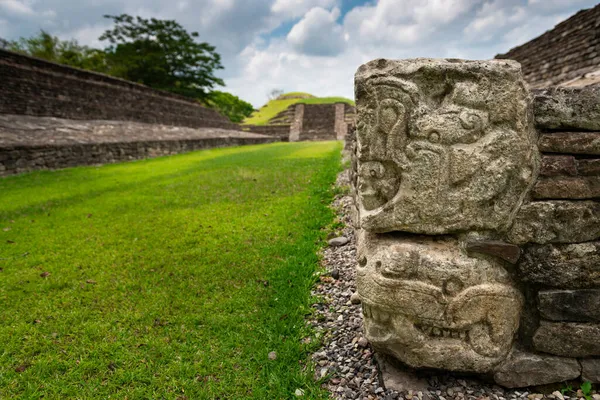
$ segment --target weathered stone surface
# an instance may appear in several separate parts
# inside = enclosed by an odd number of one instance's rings
[[[600,159],[582,159],[577,161],[577,170],[580,175],[596,176],[600,175]]]
[[[557,288],[570,288],[575,289],[588,288],[600,285],[600,241],[572,244],[559,244],[531,245],[526,247],[517,266],[521,277],[524,281],[538,283]]]
[[[566,155],[543,155],[541,161],[540,175],[544,176],[577,175],[577,164],[574,156]]]
[[[332,239],[328,241],[328,244],[331,246],[337,247],[346,245],[349,241],[349,239],[343,236],[341,236]]]
[[[600,237],[600,203],[593,201],[540,201],[526,204],[518,211],[513,225],[508,234],[509,241],[518,244],[522,244],[530,242],[542,244],[549,243],[574,243],[594,240]]]
[[[538,293],[538,307],[543,319],[558,321],[600,322],[600,289],[583,289],[581,290],[543,290]]]
[[[552,322],[542,321],[534,336],[533,340],[535,348],[540,351],[561,356],[574,357],[585,357],[600,356],[600,324],[582,323]]]
[[[600,383],[600,359],[596,358],[597,359],[584,359],[580,360],[582,368],[582,380],[587,381],[594,383]]]
[[[505,358],[509,351],[519,324],[523,296],[513,287],[509,274],[502,266],[503,262],[470,257],[462,253],[457,240],[449,237],[434,238],[422,236],[403,236],[396,234],[377,234],[360,231],[358,238],[358,261],[356,281],[363,308],[366,336],[374,348],[392,355],[412,367],[428,367],[462,371],[486,372]]]
[[[600,155],[600,132],[555,132],[551,133],[544,133],[540,135],[538,143],[539,150],[543,152]]]
[[[581,370],[579,363],[575,359],[552,356],[540,354],[527,353],[515,350],[506,361],[501,364],[496,370],[494,374],[495,381],[500,385],[511,388],[533,386],[566,381],[579,377]]]
[[[473,240],[466,243],[466,250],[469,252],[473,252],[486,254],[498,257],[513,264],[517,262],[521,254],[521,251],[519,247],[515,245],[500,241],[492,240]]]
[[[421,391],[427,391],[429,385],[427,379],[417,376],[416,371],[400,365],[388,356],[383,354],[376,357],[383,385],[386,389],[398,391],[398,392],[410,390],[414,392]]]
[[[571,129],[600,130],[600,85],[595,85],[582,88],[570,88],[558,87],[537,91],[533,101],[535,121],[537,127],[545,129]]]
[[[193,127],[208,127],[240,131],[240,127],[221,114],[215,109],[204,107],[196,100],[110,76],[67,66],[0,49],[0,92],[3,100],[0,104],[0,114],[8,114],[53,117],[77,120],[91,120],[134,121],[143,123]],[[129,138],[120,137],[118,141],[124,141]]]
[[[511,61],[476,61],[421,59],[407,60],[389,60],[379,59],[362,65],[355,75],[358,118],[357,133],[358,182],[357,189],[361,227],[369,231],[380,232],[399,230],[417,233],[436,234],[480,229],[503,230],[510,226],[512,217],[535,178],[539,161],[536,146],[536,135],[528,112],[529,98],[522,79],[519,64]]]
[[[535,199],[591,199],[600,197],[600,176],[586,176],[582,177],[561,177],[543,178],[537,181],[531,193]]]

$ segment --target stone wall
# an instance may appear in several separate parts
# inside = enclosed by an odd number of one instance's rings
[[[36,146],[9,146],[0,148],[0,176],[8,175],[42,169],[55,169],[85,165],[94,165],[177,154],[197,150],[220,147],[269,143],[279,140],[275,138],[223,137],[176,140],[152,140],[132,142],[94,143]]]
[[[108,76],[53,63],[0,49],[0,114],[15,114],[89,120],[114,120],[135,121],[179,126],[198,127],[214,127],[228,129],[239,129],[238,125],[234,124],[214,110],[203,107],[195,101],[166,92],[152,89],[145,86]]]
[[[600,87],[556,88],[535,92],[533,100],[524,83],[519,64],[513,61],[468,61],[419,59],[415,60],[375,60],[358,68],[355,83],[358,116],[352,175],[356,203],[357,249],[357,291],[362,303],[367,338],[378,352],[385,353],[414,368],[435,368],[484,374],[507,388],[539,385],[579,378],[600,383],[600,101]]]
[[[598,32],[600,28],[600,4],[593,8],[580,11],[570,18],[560,23],[553,29],[534,39],[503,54],[499,54],[495,58],[512,59],[521,63],[525,80],[534,88],[540,88],[567,82],[582,76],[587,73],[600,70],[600,36]]]
[[[283,141],[288,141],[290,133],[291,125],[287,124],[282,124],[280,125],[242,125],[242,129],[249,132],[256,133],[279,138]]]
[[[351,124],[354,107],[344,103],[326,104],[304,104],[300,103],[292,106],[295,108],[294,119],[291,125],[290,134],[290,141],[307,140],[343,140],[346,136],[348,132],[348,128]]]

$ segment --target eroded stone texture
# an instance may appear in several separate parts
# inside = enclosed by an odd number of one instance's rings
[[[519,64],[508,60],[484,61],[438,60],[433,59],[391,60],[379,59],[361,66],[356,73],[355,84],[358,115],[357,136],[358,178],[357,187],[361,226],[368,231],[383,232],[397,230],[419,233],[436,234],[481,229],[502,231],[508,227],[527,190],[535,179],[538,161],[535,133],[528,112],[529,98],[523,83]]]
[[[600,198],[600,176],[585,176],[581,177],[557,177],[543,178],[537,181],[532,191],[532,196],[536,199],[587,199]]]
[[[584,323],[550,322],[542,321],[534,336],[533,341],[536,350],[561,356],[574,357],[585,357],[600,356],[600,324]]]
[[[596,176],[600,176],[600,159],[584,159],[580,160],[577,160],[577,169],[579,174],[582,175]]]
[[[567,289],[574,289],[589,288],[600,285],[600,241],[595,241],[587,243],[532,245],[526,247],[517,266],[521,277],[524,281],[538,283],[553,287]]]
[[[543,290],[538,293],[538,307],[543,319],[558,321],[600,322],[600,289],[583,289],[581,290]]]
[[[595,85],[582,88],[567,88],[561,87],[553,88],[537,91],[533,101],[536,126],[540,128],[547,129],[571,129],[600,130],[600,85]]]
[[[566,381],[580,377],[581,367],[576,359],[529,353],[518,351],[513,351],[509,358],[498,367],[494,374],[495,381],[500,385],[511,388],[541,385],[557,382]]]
[[[357,288],[363,307],[366,336],[375,349],[392,355],[412,367],[429,367],[461,371],[487,372],[504,359],[510,350],[519,322],[523,296],[512,285],[510,276],[502,266],[502,262],[470,257],[462,252],[456,239],[447,237],[403,236],[396,234],[380,234],[368,233],[362,230],[358,238]]]
[[[553,176],[568,175],[570,176],[577,175],[577,164],[574,156],[568,155],[544,155],[541,160],[541,164],[540,173],[541,176]]]
[[[466,243],[466,248],[467,252],[470,252],[486,254],[498,257],[513,264],[517,262],[520,256],[521,252],[520,248],[518,246],[500,241],[494,240],[471,240]]]
[[[550,243],[574,243],[594,240],[600,237],[600,203],[592,201],[580,201],[576,202],[566,201],[540,201],[526,204],[518,211],[513,225],[508,234],[510,241],[517,244],[523,244],[529,242],[541,244]]]
[[[585,154],[590,155],[600,155],[600,132],[555,132],[553,133],[545,133],[541,134],[538,142],[539,150],[543,152],[560,153]]]
[[[582,368],[582,380],[587,381],[594,383],[600,383],[600,359],[583,359],[580,361]]]

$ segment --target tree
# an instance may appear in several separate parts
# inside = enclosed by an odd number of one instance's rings
[[[95,49],[85,46],[79,45],[76,40],[62,40],[42,30],[38,34],[28,38],[23,37],[16,41],[9,42],[8,49],[50,61],[59,63],[84,69],[107,73],[108,71],[105,54],[102,50]]]
[[[251,115],[254,110],[253,105],[229,93],[218,91],[213,91],[206,97],[205,104],[208,106],[217,109],[222,114],[228,117],[233,123],[240,123],[247,117]]]
[[[214,75],[215,70],[222,68],[219,54],[215,52],[215,47],[205,42],[199,43],[193,39],[199,36],[197,32],[188,33],[180,24],[173,20],[148,19],[121,14],[117,16],[105,15],[105,18],[113,19],[115,26],[103,33],[99,40],[107,40],[110,44],[106,51],[111,70],[111,74],[155,88],[169,91],[193,98],[205,99],[212,88],[218,85],[223,86],[223,81]]]
[[[284,93],[285,92],[281,89],[272,89],[269,93],[268,95],[268,99],[271,100],[277,99],[278,97]]]

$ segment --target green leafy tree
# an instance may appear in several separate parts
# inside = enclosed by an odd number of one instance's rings
[[[102,50],[95,49],[85,46],[79,45],[76,40],[60,40],[59,38],[41,30],[38,34],[28,38],[23,37],[16,41],[9,42],[8,49],[14,51],[23,53],[32,56],[59,63],[84,69],[92,70],[105,73],[109,72],[105,54]]]
[[[105,15],[105,17],[113,20],[115,27],[104,32],[99,40],[107,40],[110,44],[106,50],[112,74],[133,81],[155,88],[169,91],[193,98],[205,99],[213,87],[225,85],[222,80],[214,75],[215,70],[222,68],[219,54],[215,52],[215,47],[205,42],[199,43],[194,40],[199,36],[197,32],[188,33],[180,24],[172,20],[148,19],[122,14],[117,16]]]
[[[247,117],[251,115],[255,108],[249,103],[230,93],[219,91],[212,91],[207,97],[204,102],[207,106],[217,109],[222,114],[228,117],[233,123],[240,123]]]

